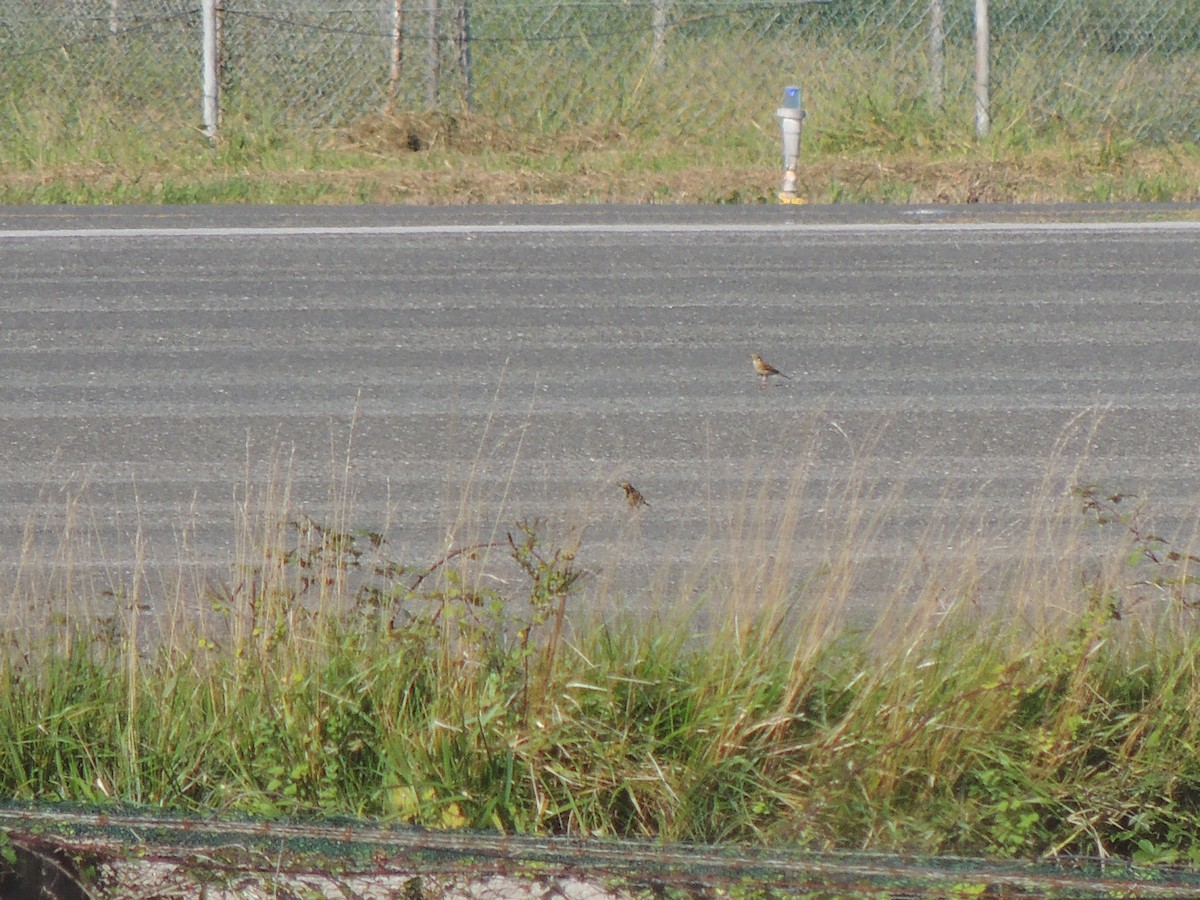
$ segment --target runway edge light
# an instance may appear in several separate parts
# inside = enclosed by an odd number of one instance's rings
[[[783,176],[779,199],[781,203],[804,203],[803,199],[796,195],[796,172],[803,121],[806,116],[802,103],[800,86],[789,86],[785,88],[782,106],[776,110],[776,116],[780,119],[783,151]]]

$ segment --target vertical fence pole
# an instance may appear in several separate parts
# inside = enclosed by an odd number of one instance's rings
[[[201,0],[203,76],[203,115],[205,135],[213,142],[218,136],[219,118],[218,40],[217,35],[217,0]]]
[[[975,131],[978,138],[986,137],[990,128],[989,64],[990,60],[990,38],[988,0],[976,0],[975,5]]]
[[[470,13],[469,0],[456,0],[455,15],[455,28],[454,39],[458,64],[462,82],[464,112],[470,113],[472,105],[473,81],[472,70],[470,21]]]
[[[945,76],[945,33],[943,0],[930,0],[929,17],[929,83],[928,94],[930,106],[936,110],[940,110],[943,103]]]
[[[394,0],[392,16],[392,26],[390,56],[390,70],[388,95],[386,103],[386,110],[389,114],[394,112],[399,91],[399,85],[402,74],[404,34],[403,29],[404,15],[404,0]]]
[[[665,65],[665,48],[668,17],[668,0],[652,0],[652,54],[651,59],[653,68],[657,70],[663,69]]]
[[[425,0],[428,4],[427,11],[428,15],[426,92],[427,106],[430,110],[436,109],[438,105],[440,65],[440,46],[438,26],[439,0]]]
[[[121,16],[120,7],[120,0],[110,0],[109,5],[109,17],[108,21],[110,34],[115,35],[119,33]]]

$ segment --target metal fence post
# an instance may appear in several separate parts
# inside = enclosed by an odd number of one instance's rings
[[[390,114],[394,112],[402,75],[404,56],[403,52],[404,34],[404,0],[394,0],[392,11],[392,27],[390,53],[389,85],[385,111]]]
[[[930,0],[929,53],[929,83],[928,94],[930,106],[940,111],[943,101],[945,74],[945,33],[943,0]]]
[[[433,110],[437,109],[439,98],[440,62],[440,40],[438,28],[439,6],[439,0],[427,0],[427,61],[426,84],[426,99],[428,109]]]
[[[665,50],[668,19],[668,0],[652,0],[652,50],[651,57],[653,67],[657,70],[662,70],[665,65]]]
[[[469,0],[456,0],[454,40],[462,84],[464,112],[470,113],[472,108],[473,83]]]
[[[219,119],[218,41],[217,36],[217,0],[201,0],[203,76],[203,114],[205,135],[213,142],[218,136]]]
[[[990,58],[990,38],[988,0],[976,0],[975,5],[975,131],[978,138],[986,137],[990,128],[989,66]]]

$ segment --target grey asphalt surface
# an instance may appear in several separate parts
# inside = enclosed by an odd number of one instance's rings
[[[119,586],[142,570],[150,599],[168,589],[156,572],[223,570],[240,555],[237,521],[287,506],[321,521],[385,532],[393,558],[430,563],[448,548],[501,537],[517,520],[544,517],[549,538],[583,540],[578,556],[606,596],[636,603],[647,582],[668,596],[704,592],[700,571],[720,572],[741,591],[761,592],[774,566],[815,584],[848,546],[863,577],[846,600],[868,611],[906,571],[916,581],[941,558],[1001,564],[1026,556],[1035,496],[1060,497],[1075,480],[1140,495],[1174,540],[1192,533],[1200,444],[1199,298],[1200,211],[1195,207],[731,207],[0,209],[0,410],[3,414],[0,547],[11,571],[48,585],[48,572],[90,573],[101,586]],[[791,377],[761,388],[748,359],[756,350]],[[628,478],[652,505],[632,516],[616,483]]]

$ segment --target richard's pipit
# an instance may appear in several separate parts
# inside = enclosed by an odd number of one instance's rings
[[[751,357],[754,368],[756,372],[761,378],[761,386],[765,386],[770,376],[777,375],[783,378],[790,378],[770,364],[765,361],[759,354],[755,353]]]
[[[627,481],[619,482],[619,485],[625,492],[626,499],[630,507],[635,509],[641,506],[649,507],[649,505],[640,491]]]

